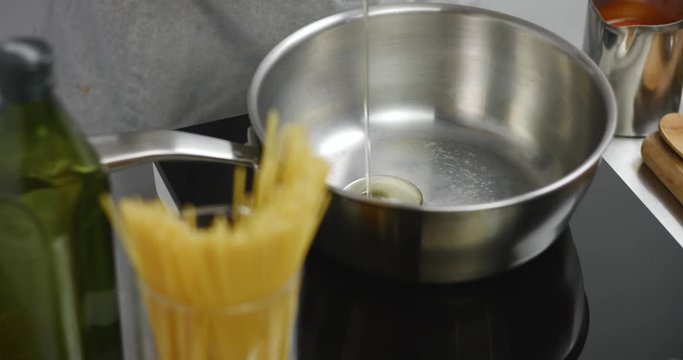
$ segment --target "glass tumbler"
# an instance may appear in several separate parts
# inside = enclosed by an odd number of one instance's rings
[[[277,360],[289,358],[298,304],[301,276],[300,270],[293,273],[283,284],[255,299],[240,303],[233,303],[226,305],[198,305],[180,301],[160,292],[139,277],[138,286],[141,300],[145,308],[154,346],[153,357],[162,360],[192,360],[209,359],[232,360]],[[229,207],[216,206],[196,209],[196,223],[199,228],[207,227],[216,216],[230,218]],[[243,291],[248,284],[242,284],[233,290],[238,292]],[[221,291],[233,291],[230,287]]]
[[[300,276],[298,272],[280,288],[262,299],[240,304],[223,307],[200,307],[179,303],[141,283],[140,290],[145,305],[158,359],[166,360],[205,359],[246,360],[265,360],[286,359],[288,355],[298,303]]]

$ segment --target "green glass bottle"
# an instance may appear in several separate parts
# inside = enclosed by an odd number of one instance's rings
[[[121,340],[111,230],[99,204],[99,196],[109,191],[108,180],[93,149],[72,122],[53,94],[52,73],[52,54],[49,46],[41,40],[33,38],[17,38],[0,43],[0,359],[122,359]]]

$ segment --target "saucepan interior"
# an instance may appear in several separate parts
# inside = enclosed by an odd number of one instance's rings
[[[479,9],[433,5],[381,6],[372,9],[369,24],[369,98],[372,175],[394,175],[415,184],[424,196],[423,210],[485,208],[524,200],[553,190],[581,174],[598,160],[614,131],[614,106],[609,88],[597,69],[584,55],[560,38],[520,20]],[[302,29],[278,45],[265,59],[255,75],[249,95],[250,116],[258,134],[263,135],[267,110],[278,109],[282,123],[303,122],[309,126],[311,143],[319,154],[328,159],[333,166],[328,185],[337,192],[353,181],[365,176],[363,114],[364,66],[362,13],[354,12],[331,17]]]

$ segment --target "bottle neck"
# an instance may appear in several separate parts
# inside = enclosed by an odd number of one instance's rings
[[[48,81],[43,83],[31,84],[25,84],[21,86],[8,87],[0,90],[2,95],[0,101],[6,105],[21,105],[38,101],[43,101],[52,98],[52,86]]]
[[[63,117],[63,112],[59,103],[53,96],[51,91],[48,89],[40,92],[36,91],[21,97],[12,97],[8,100],[0,99],[0,129],[4,126],[17,126],[27,129],[34,128],[39,126],[54,130],[60,129],[68,125]]]
[[[48,96],[53,85],[53,77],[52,70],[53,58],[51,50],[48,44],[41,40],[33,38],[16,38],[0,43],[0,95],[7,103],[21,103],[32,102]]]

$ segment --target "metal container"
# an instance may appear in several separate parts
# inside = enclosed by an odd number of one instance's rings
[[[418,186],[425,200],[421,206],[386,203],[343,191],[344,186],[364,176],[363,134],[363,24],[361,11],[346,12],[317,21],[286,38],[267,55],[256,72],[249,93],[249,115],[257,135],[263,139],[265,115],[269,109],[278,109],[282,123],[302,123],[309,126],[311,146],[333,165],[328,181],[333,198],[315,245],[344,263],[374,274],[405,281],[444,282],[473,280],[499,273],[529,260],[547,248],[564,229],[571,214],[591,181],[601,156],[614,133],[616,121],[615,101],[606,78],[586,55],[561,38],[533,24],[512,17],[485,10],[452,5],[414,4],[376,7],[370,12],[370,105],[373,175],[397,176]],[[215,149],[196,135],[158,132],[152,145],[145,134],[130,134],[94,139],[106,163],[114,166],[133,160],[197,155],[234,161],[237,154],[255,157],[253,149],[212,139]]]
[[[606,75],[614,91],[618,106],[618,122],[616,134],[623,136],[644,136],[656,131],[659,120],[667,113],[679,111],[681,97],[683,90],[683,0],[589,0],[588,6],[584,45],[584,49]],[[654,25],[615,26],[602,17],[600,10],[606,6],[633,6],[634,3],[644,3],[666,12],[671,22]]]

